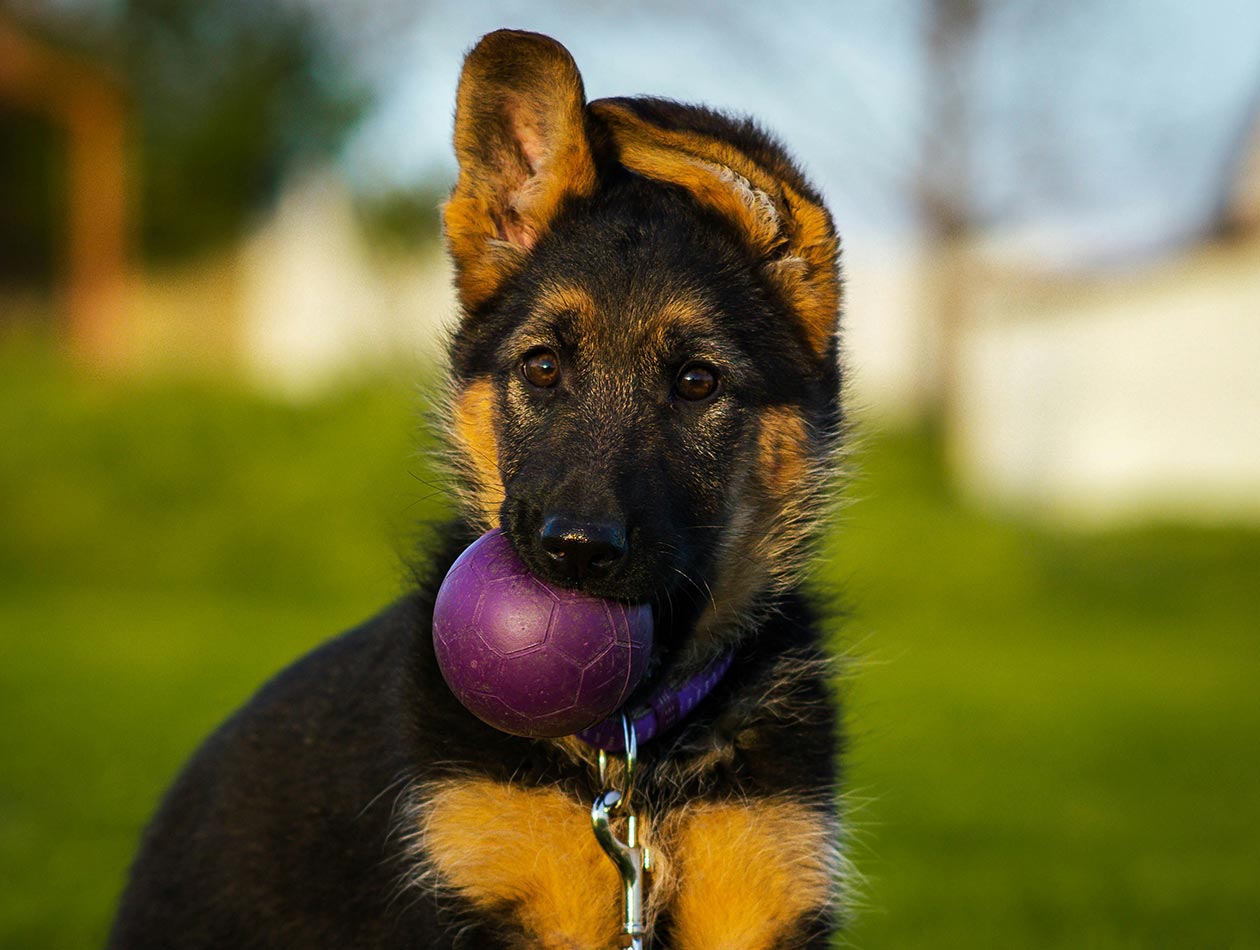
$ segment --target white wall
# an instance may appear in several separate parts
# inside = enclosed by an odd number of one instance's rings
[[[406,263],[391,264],[371,255],[362,237],[345,186],[331,174],[314,171],[296,179],[283,196],[275,212],[246,243],[242,258],[240,300],[244,358],[248,374],[263,388],[294,397],[316,392],[351,373],[390,363],[417,363],[434,358],[442,351],[443,329],[454,316],[456,306],[449,266],[443,254],[426,254]]]
[[[960,346],[960,383],[952,429],[954,460],[967,488],[975,495],[1013,508],[1032,509],[1067,520],[1094,523],[1155,515],[1209,518],[1260,517],[1260,247],[1255,245],[1204,251],[1176,263],[1115,278],[1048,284],[1016,278],[989,281],[972,325]]]
[[[1182,260],[1108,277],[1034,276],[1028,267],[986,255],[958,275],[971,294],[964,330],[954,343],[958,378],[949,427],[952,460],[965,488],[979,500],[1023,512],[1087,523],[1160,515],[1197,518],[1260,517],[1260,244],[1204,250]],[[415,364],[438,357],[456,306],[446,257],[436,251],[404,264],[387,265],[367,251],[343,187],[331,176],[314,172],[294,183],[271,219],[248,241],[241,258],[239,300],[246,371],[263,387],[293,397],[313,393],[348,375],[392,363]],[[845,248],[845,332],[850,406],[872,424],[905,422],[923,410],[940,377],[942,342],[937,324],[941,263],[913,244],[860,240]]]

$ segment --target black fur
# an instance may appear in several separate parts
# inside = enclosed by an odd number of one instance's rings
[[[569,203],[519,271],[462,323],[451,348],[455,384],[491,378],[503,417],[500,466],[507,492],[501,518],[521,556],[544,577],[551,568],[535,543],[541,516],[559,506],[585,517],[612,511],[626,526],[630,553],[611,575],[581,582],[595,594],[652,603],[659,623],[653,676],[668,674],[703,610],[723,525],[732,518],[727,491],[732,471],[748,461],[750,432],[768,408],[789,407],[816,428],[839,432],[839,379],[834,347],[820,359],[732,226],[680,190],[620,170],[603,152],[598,194]],[[422,859],[405,840],[406,802],[432,780],[473,776],[563,788],[584,805],[598,792],[591,758],[568,743],[510,737],[479,722],[453,698],[436,668],[430,630],[433,599],[444,572],[479,530],[462,520],[447,527],[413,593],[362,626],[328,643],[277,676],[206,741],[171,789],[147,831],[112,932],[111,948],[515,947],[511,908],[479,912],[429,888],[407,886]],[[731,671],[691,717],[644,749],[637,793],[645,810],[656,815],[698,799],[785,797],[833,812],[839,735],[819,617],[804,592],[794,589],[757,605],[757,624],[727,632],[738,653]],[[807,189],[781,149],[750,123],[658,100],[634,100],[634,107],[655,121],[726,138]],[[625,342],[653,335],[649,315],[680,288],[703,300],[718,317],[703,334],[679,331],[652,354]],[[578,336],[570,314],[535,315],[538,296],[555,276],[576,277],[610,321],[605,333]],[[698,357],[722,368],[722,404],[683,405],[671,393],[679,368]],[[567,373],[563,388],[533,392],[519,378],[520,354],[541,342],[556,350]],[[805,946],[824,947],[835,922],[825,913],[809,925]],[[658,925],[656,946],[670,946],[668,911]]]
[[[397,828],[405,792],[430,780],[479,774],[501,781],[561,785],[585,803],[598,792],[591,770],[552,742],[516,738],[483,725],[455,701],[437,671],[428,629],[438,568],[424,588],[361,626],[329,642],[278,675],[208,739],[168,793],[144,839],[109,942],[115,948],[408,948],[499,948],[511,918],[465,916],[430,892],[403,888],[413,861]],[[637,791],[647,811],[663,814],[673,805],[703,797],[790,795],[813,801],[835,789],[837,745],[829,684],[818,676],[791,686],[793,696],[778,710],[767,701],[778,687],[775,666],[785,655],[820,661],[816,619],[805,602],[794,596],[742,651],[722,684],[681,727],[645,749]],[[458,536],[434,565],[452,562],[466,539]],[[702,758],[717,762],[698,774],[688,774],[688,765]],[[817,923],[816,946],[825,948],[829,922]],[[493,809],[487,804],[487,833],[493,833]],[[660,944],[668,947],[666,920]]]

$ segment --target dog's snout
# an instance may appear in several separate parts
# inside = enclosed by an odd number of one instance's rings
[[[628,548],[624,526],[618,522],[585,520],[557,514],[546,517],[539,532],[541,545],[557,572],[566,579],[577,582],[587,579],[606,577],[626,556]]]

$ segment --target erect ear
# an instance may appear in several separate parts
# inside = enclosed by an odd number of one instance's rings
[[[454,145],[459,165],[458,183],[444,210],[445,235],[456,267],[458,288],[465,307],[472,307],[488,298],[518,266],[551,222],[567,197],[592,195],[596,186],[596,174],[585,124],[585,99],[581,77],[569,52],[552,38],[535,33],[501,30],[485,35],[465,59],[457,93]]]
[[[666,128],[647,119],[624,101],[605,99],[590,104],[590,112],[608,128],[621,163],[636,174],[686,188],[700,202],[723,215],[734,223],[763,262],[766,275],[780,290],[801,323],[807,340],[819,356],[827,354],[835,338],[840,300],[839,243],[830,215],[783,156],[771,156],[765,149],[760,161],[728,141],[688,129]]]

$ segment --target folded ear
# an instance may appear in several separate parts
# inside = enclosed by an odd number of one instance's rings
[[[585,100],[582,79],[568,50],[551,38],[536,33],[502,30],[484,36],[465,59],[457,93],[454,145],[459,165],[459,179],[444,212],[446,239],[456,267],[458,288],[464,305],[471,308],[489,297],[518,266],[569,197],[593,194],[597,179],[585,123]]]
[[[835,339],[840,299],[839,242],[829,213],[779,148],[760,132],[744,129],[744,137],[755,144],[755,155],[726,139],[652,119],[625,100],[605,99],[590,104],[590,110],[608,129],[622,165],[640,175],[686,188],[699,202],[731,220],[763,262],[766,275],[778,288],[800,321],[807,340],[819,356],[827,354]]]

